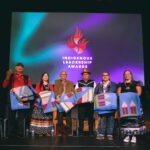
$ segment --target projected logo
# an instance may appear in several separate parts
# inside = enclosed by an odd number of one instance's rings
[[[70,38],[67,42],[67,46],[75,51],[76,53],[72,55],[66,56],[62,56],[62,61],[63,65],[67,66],[67,68],[72,69],[88,68],[88,65],[92,64],[92,58],[93,60],[92,56],[86,54],[85,52],[86,46],[87,48],[87,44],[89,41],[87,39],[83,38],[83,34],[81,32],[78,27],[77,27],[74,35],[70,37]],[[84,54],[84,56],[82,55],[78,55],[80,54]]]
[[[84,52],[86,48],[88,41],[87,39],[83,38],[83,34],[81,32],[78,28],[77,26],[75,34],[72,36],[71,37],[67,42],[68,47],[72,49],[78,54],[80,54]]]

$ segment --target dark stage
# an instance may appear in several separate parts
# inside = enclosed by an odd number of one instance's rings
[[[116,137],[114,141],[98,140],[96,140],[95,137],[87,137],[89,136],[79,137],[75,136],[71,137],[58,137],[60,136],[52,137],[26,137],[21,139],[17,138],[4,139],[0,141],[0,149],[5,150],[14,150],[12,149],[19,150],[23,150],[27,149],[30,150],[51,149],[57,150],[59,149],[63,150],[62,149],[68,150],[69,149],[75,150],[80,149],[87,149],[85,150],[92,149],[106,149],[119,150],[126,149],[130,150],[131,149],[142,150],[149,149],[150,147],[150,142],[149,144],[150,138],[150,134],[148,134],[141,138],[139,136],[138,141],[136,144],[127,143],[123,143],[117,138]]]
[[[10,62],[11,58],[15,53],[11,52],[12,47],[11,40],[16,38],[12,37],[11,36],[12,29],[13,13],[26,12],[64,13],[98,13],[102,13],[126,15],[141,15],[141,38],[137,37],[132,39],[135,41],[140,38],[142,45],[141,48],[144,56],[137,56],[138,63],[135,63],[135,67],[139,62],[139,57],[143,58],[143,80],[144,82],[141,102],[143,106],[144,114],[147,130],[147,134],[143,136],[137,138],[137,144],[123,143],[121,138],[117,135],[113,141],[102,140],[98,140],[94,137],[85,136],[81,137],[77,136],[62,136],[64,137],[56,136],[51,137],[42,136],[44,137],[33,136],[35,137],[30,136],[22,138],[0,138],[0,150],[80,150],[78,149],[87,150],[109,150],[107,149],[116,150],[146,150],[150,149],[150,94],[150,56],[149,52],[150,48],[149,39],[150,30],[149,13],[150,9],[145,1],[137,0],[82,0],[71,1],[65,0],[60,1],[54,0],[56,1],[48,0],[44,1],[40,0],[34,0],[30,1],[26,0],[14,0],[9,2],[6,0],[4,4],[4,1],[0,6],[0,10],[1,14],[0,17],[1,21],[0,26],[0,33],[1,42],[0,46],[1,50],[0,61],[0,120],[5,118],[5,110],[7,94],[6,90],[2,88],[2,83],[6,75],[6,71],[10,68],[10,63],[13,66]],[[43,66],[39,67],[39,63],[38,61],[37,70],[34,70],[35,76],[31,75],[35,85],[39,78],[35,79],[37,72],[41,71],[44,67]],[[66,42],[76,30],[71,30],[68,27],[66,31],[61,33],[69,33],[66,37]],[[37,44],[41,43],[40,47],[45,42],[41,36],[35,35],[35,40],[38,36],[42,38],[39,43],[36,41]],[[102,38],[98,38],[98,44],[102,41],[106,34],[102,33]],[[94,67],[90,67],[93,71],[98,71],[98,76],[101,70]],[[85,37],[90,39],[91,31],[88,37],[88,32],[83,32]],[[112,55],[112,58],[116,58],[110,63],[112,64],[119,58]],[[22,23],[16,21],[16,29],[20,29],[18,26]],[[133,49],[128,48],[124,51],[131,50],[127,53],[132,56],[131,52]],[[111,25],[107,27],[104,23],[104,26],[107,30],[111,30]],[[123,41],[128,38],[133,36],[126,36],[126,39],[123,34],[122,37]],[[49,40],[49,37],[45,40],[53,44],[53,40]],[[90,43],[96,43],[92,36]],[[110,45],[110,49],[113,47],[110,43],[106,42],[106,46]],[[124,60],[131,65],[127,54],[127,59]],[[139,24],[134,25],[136,26],[132,25],[133,29],[137,28]],[[121,47],[122,45],[119,41],[121,39],[119,35],[118,41],[115,43],[120,43]],[[57,66],[49,67],[50,69],[55,68],[60,68]],[[29,65],[27,59],[25,66],[28,67]],[[132,18],[131,21],[127,21],[126,25],[133,21]],[[122,28],[121,24],[117,23],[118,27]],[[80,75],[80,73],[74,73],[75,76]],[[123,33],[131,33],[128,30]],[[53,74],[54,80],[57,74]],[[2,128],[2,124],[0,125],[0,132]],[[121,52],[123,58],[125,55]],[[33,65],[31,69],[36,68]],[[115,27],[114,23],[110,24]],[[109,39],[117,39],[113,37]],[[34,57],[30,59],[34,61]],[[31,51],[30,50],[27,46],[27,50]],[[111,53],[108,50],[107,54]],[[30,30],[30,23],[28,28]],[[50,29],[49,24],[48,25],[48,29]],[[51,31],[50,33],[48,36],[51,36]],[[96,31],[92,33],[95,35]],[[28,45],[30,49],[32,46]],[[95,55],[93,52],[93,59]],[[115,76],[117,74],[111,73]],[[115,49],[119,47],[119,46],[116,46]],[[96,29],[94,26],[92,29]],[[53,69],[52,71],[49,73],[53,73]],[[122,80],[122,76],[118,76],[120,77]],[[45,34],[48,33],[46,30]],[[133,43],[128,45],[133,45]],[[137,50],[139,47],[137,45]],[[16,57],[17,61],[19,59]],[[37,48],[34,49],[37,51]],[[41,55],[38,56],[41,58]],[[50,21],[50,19],[46,19]],[[113,35],[117,35],[116,33]]]

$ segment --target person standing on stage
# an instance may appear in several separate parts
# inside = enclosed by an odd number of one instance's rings
[[[140,109],[142,115],[141,115],[137,117],[133,117],[129,116],[129,117],[120,118],[120,124],[121,128],[127,129],[128,132],[124,132],[123,130],[123,134],[125,137],[123,141],[127,143],[129,142],[134,143],[136,143],[137,140],[136,135],[140,134],[144,134],[146,130],[144,119],[143,111],[141,106],[140,104],[141,109],[141,111]],[[129,70],[125,70],[123,74],[123,82],[118,85],[118,87],[117,92],[120,97],[121,92],[122,93],[133,92],[138,94],[140,97],[142,93],[142,87],[141,82],[137,81],[136,82],[133,78],[133,75],[131,71]],[[136,132],[139,131],[140,131],[140,133]]]
[[[64,94],[68,93],[69,92],[75,93],[74,89],[74,85],[72,81],[67,80],[67,72],[65,71],[61,71],[60,74],[60,79],[56,80],[55,81],[54,90],[56,98],[56,102],[58,103],[62,102],[61,101],[60,97]],[[71,111],[67,112],[68,113],[64,112],[58,112],[58,123],[59,131],[59,135],[66,134],[70,136],[71,136],[72,128],[71,115]],[[65,130],[63,130],[63,117],[66,117],[66,126]]]
[[[84,120],[86,118],[88,118],[89,134],[89,135],[93,135],[93,120],[94,122],[93,116],[94,114],[93,103],[92,103],[88,102],[90,103],[86,103],[80,104],[78,106],[78,110],[79,126],[79,136],[83,136],[84,134],[83,130]],[[76,89],[82,87],[90,87],[95,88],[96,86],[96,85],[95,81],[90,79],[91,72],[86,68],[84,68],[81,74],[82,74],[82,80],[79,80],[76,85],[75,88]]]
[[[29,129],[30,122],[32,110],[30,109],[15,110],[11,110],[10,99],[11,98],[8,98],[6,106],[6,116],[8,120],[8,136],[13,136],[18,135],[16,136],[23,137],[24,135],[24,117],[26,121],[26,128]],[[8,88],[9,92],[10,90],[10,89],[26,85],[28,86],[32,86],[31,80],[30,79],[28,75],[24,75],[24,65],[21,63],[17,63],[15,67],[15,73],[11,73],[13,72],[9,69],[7,72],[5,80],[3,82],[3,88]],[[24,100],[26,99],[21,99]],[[9,94],[8,95],[9,97]]]
[[[115,110],[108,113],[100,114],[99,113],[100,120],[98,129],[98,133],[96,139],[105,139],[105,131],[107,135],[107,137],[108,140],[113,140],[113,136],[114,122],[114,118]],[[101,82],[97,85],[95,89],[94,94],[95,95],[103,93],[116,93],[117,86],[116,85],[114,82],[110,81],[110,74],[107,72],[103,72],[102,75],[102,82]]]
[[[44,113],[42,107],[41,102],[42,101],[38,102],[38,98],[35,102],[33,111],[32,116],[30,128],[30,131],[34,131],[35,133],[36,134],[40,136],[47,135],[45,136],[50,136],[51,134],[51,122],[49,121],[53,120],[53,123],[56,123],[57,112],[55,111],[54,111],[51,113]],[[53,85],[49,83],[49,76],[47,72],[44,72],[41,77],[41,81],[36,84],[36,90],[39,95],[40,92],[47,91],[54,91]]]

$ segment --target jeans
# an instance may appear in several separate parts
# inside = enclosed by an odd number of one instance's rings
[[[114,114],[106,114],[104,115],[99,115],[100,119],[100,121],[98,129],[98,133],[102,135],[105,135],[105,133],[108,135],[113,135],[114,123]]]

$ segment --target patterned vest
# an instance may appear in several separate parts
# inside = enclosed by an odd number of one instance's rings
[[[79,80],[78,83],[78,87],[94,87],[94,81],[93,80],[89,80],[86,82],[83,80]]]

